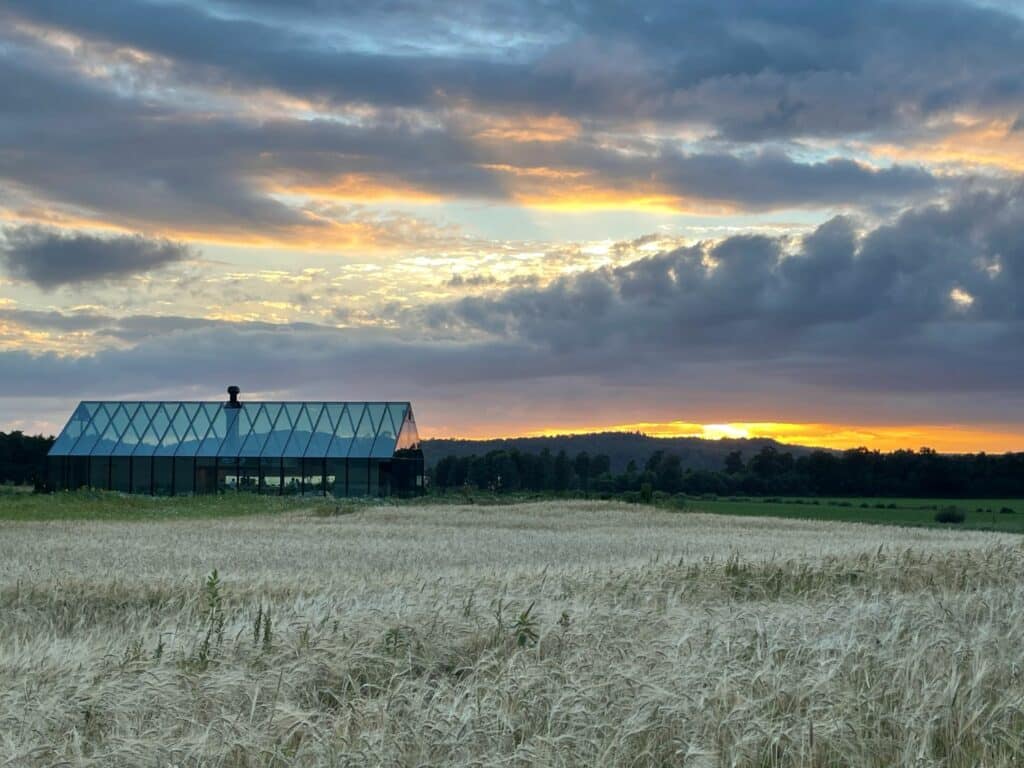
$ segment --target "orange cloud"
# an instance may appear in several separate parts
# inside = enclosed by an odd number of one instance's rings
[[[484,115],[476,114],[470,118],[470,134],[477,140],[488,142],[560,142],[574,138],[580,134],[580,126],[578,122],[557,114],[547,115],[525,115],[513,117]]]
[[[444,200],[439,194],[420,189],[401,180],[380,178],[365,174],[357,174],[353,173],[334,178],[327,182],[302,180],[282,181],[266,190],[269,194],[290,197],[298,196],[320,200],[343,202],[379,202],[383,201],[425,203],[437,203]]]
[[[1012,119],[994,119],[959,115],[954,122],[954,127],[943,135],[912,143],[875,145],[869,148],[874,155],[894,160],[932,163],[939,165],[950,165],[993,168],[1005,171],[1024,172],[1024,130],[1014,130]]]

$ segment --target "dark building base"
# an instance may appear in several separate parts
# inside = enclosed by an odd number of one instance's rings
[[[76,489],[84,487],[152,495],[182,495],[240,491],[271,495],[296,495],[350,497],[415,495],[423,491],[424,461],[421,452],[415,451],[419,455],[397,456],[387,459],[280,459],[148,456],[51,456],[48,460],[48,486],[55,490]]]

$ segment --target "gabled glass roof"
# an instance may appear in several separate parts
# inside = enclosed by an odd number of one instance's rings
[[[51,448],[49,456],[147,456],[277,458],[389,458],[399,451],[419,448],[419,438],[409,402],[244,402],[236,409],[219,402],[86,401],[79,404]]]

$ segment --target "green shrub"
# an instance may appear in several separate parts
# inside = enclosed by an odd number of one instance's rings
[[[1000,514],[1015,514],[1015,509],[1011,508],[1005,506],[1000,509]]]
[[[653,499],[653,491],[651,483],[642,483],[639,494],[641,503],[650,504]]]
[[[955,506],[948,506],[939,510],[934,517],[935,522],[945,524],[962,524],[966,519],[966,513],[961,509]]]

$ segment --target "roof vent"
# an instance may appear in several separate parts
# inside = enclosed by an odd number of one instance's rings
[[[229,397],[229,402],[225,404],[225,407],[230,408],[240,408],[241,404],[239,403],[238,396],[240,392],[240,387],[232,385],[227,388],[227,390]]]

